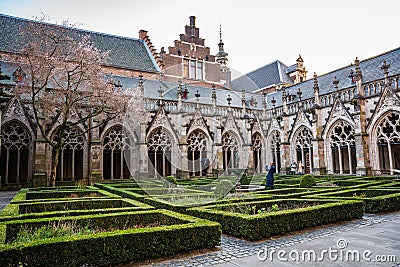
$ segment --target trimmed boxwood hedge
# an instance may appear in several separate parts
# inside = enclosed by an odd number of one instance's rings
[[[33,213],[23,214],[19,214],[18,204],[10,204],[3,209],[0,213],[0,222],[13,220],[17,220],[17,219],[21,220],[33,218],[41,218],[58,217],[73,216],[95,214],[100,214],[113,213],[133,211],[150,210],[155,208],[151,206],[134,200],[128,199],[123,200],[132,204],[132,207],[112,208],[97,209],[85,210],[68,210],[47,212]]]
[[[87,197],[109,197],[104,194],[100,192],[97,190],[90,190],[84,189],[82,190],[65,190],[43,191],[37,191],[29,192],[29,190],[26,194],[26,200],[48,199],[53,198],[68,198],[72,196],[76,198]]]
[[[56,211],[71,210],[93,210],[98,209],[115,208],[132,207],[136,206],[132,203],[122,199],[81,199],[75,200],[52,201],[48,201],[27,203],[19,203],[19,214],[36,213]]]
[[[84,189],[78,189],[69,187],[65,187],[49,188],[45,189],[37,190],[37,188],[29,188],[21,189],[17,194],[10,202],[14,204],[21,203],[30,203],[40,201],[45,201],[49,200],[53,201],[71,199],[75,199],[75,200],[80,198],[85,199],[94,199],[101,198],[99,199],[110,198],[121,198],[121,196],[117,195],[101,189],[89,186]],[[101,196],[86,196],[93,193],[100,195]],[[69,198],[72,194],[73,198]]]
[[[374,189],[369,189],[360,188],[358,189],[352,189],[337,191],[330,193],[317,194],[312,196],[314,198],[327,198],[347,200],[351,199],[355,199],[363,201],[365,208],[365,212],[374,213],[393,211],[400,210],[400,190],[392,189]]]
[[[158,223],[162,226],[167,226],[177,224],[184,224],[185,221],[177,218],[168,216],[162,213],[155,211],[149,212],[128,212],[108,214],[101,214],[87,215],[73,216],[58,218],[54,217],[48,218],[40,218],[21,220],[17,220],[5,222],[6,228],[6,237],[5,242],[8,243],[15,239],[20,230],[26,228],[34,230],[44,226],[61,223],[63,224],[68,223],[72,224],[80,228],[84,228],[97,229],[102,231],[121,230],[132,228],[138,225],[143,226],[140,228],[147,227],[151,224]]]
[[[174,255],[178,253],[190,251],[196,249],[212,248],[220,244],[221,232],[221,227],[218,223],[172,212],[163,210],[154,210],[156,211],[136,212],[136,214],[146,216],[151,213],[157,216],[162,216],[183,222],[183,224],[146,228],[140,228],[107,232],[81,236],[60,237],[44,239],[26,243],[15,243],[0,245],[0,266],[22,266],[26,265],[33,266],[106,266],[129,262]],[[5,228],[0,226],[0,230]]]
[[[318,201],[321,205],[298,209],[277,211],[254,215],[250,215],[221,210],[221,207],[238,204],[213,205],[188,209],[187,212],[192,215],[221,223],[223,233],[250,240],[258,240],[275,235],[285,234],[297,230],[309,227],[358,218],[362,217],[364,211],[363,202],[354,200],[342,201],[328,201],[320,199],[321,200],[308,200],[311,201]],[[255,205],[259,208],[262,205],[270,205],[287,201],[297,201],[302,202],[305,200],[285,199],[280,200],[274,200],[258,202],[249,202],[245,205]]]

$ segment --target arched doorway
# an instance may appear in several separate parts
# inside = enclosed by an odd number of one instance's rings
[[[131,145],[131,140],[127,133],[123,130],[122,126],[118,125],[109,129],[104,136],[102,144],[103,156],[103,179],[131,179],[130,168],[130,162],[132,146]]]
[[[171,139],[169,135],[163,128],[158,128],[152,132],[149,136],[147,142],[147,147],[149,160],[148,163],[149,176],[154,177],[160,176],[165,177],[171,175]]]
[[[12,122],[5,124],[1,133],[1,164],[0,166],[1,184],[17,184],[27,182],[29,178],[29,166],[30,150],[31,136],[25,126],[21,123],[17,121],[12,121]]]
[[[270,140],[269,144],[270,148],[271,158],[274,163],[276,167],[276,170],[278,173],[281,167],[281,150],[280,145],[281,141],[280,132],[276,130],[275,130],[271,132],[270,136]]]
[[[223,169],[225,170],[239,168],[239,160],[238,145],[238,141],[234,134],[230,132],[223,133],[222,140],[223,162]]]
[[[381,173],[386,174],[393,174],[393,169],[400,169],[400,113],[398,112],[392,111],[385,114],[383,118],[378,125],[376,129],[376,133],[378,149],[379,165]]]
[[[304,172],[307,173],[311,173],[312,171],[312,163],[313,165],[312,157],[313,153],[312,142],[313,137],[310,129],[304,126],[301,126],[296,132],[294,139],[295,149],[296,162],[302,162],[304,166]]]
[[[57,167],[56,176],[56,180],[61,182],[66,181],[71,181],[82,180],[83,178],[84,159],[83,155],[84,143],[84,139],[81,131],[77,129],[73,128],[65,132],[62,137],[64,145],[59,153],[59,161]]]
[[[331,151],[332,169],[333,173],[343,174],[345,173],[350,174],[354,174],[356,169],[356,154],[355,145],[354,128],[347,121],[340,120],[332,126],[328,134]]]
[[[196,130],[189,134],[187,142],[188,144],[188,156],[189,172],[191,176],[199,176],[207,174],[207,167],[203,168],[201,163],[207,158],[207,137],[201,130]]]
[[[256,173],[261,173],[263,169],[262,166],[262,160],[261,162],[262,154],[262,139],[261,135],[257,132],[256,133],[252,135],[252,149],[253,153],[254,171]]]

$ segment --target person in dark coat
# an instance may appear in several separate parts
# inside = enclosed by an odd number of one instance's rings
[[[270,189],[274,189],[274,174],[276,171],[276,169],[273,162],[271,162],[266,178],[266,184],[265,188],[269,187]]]

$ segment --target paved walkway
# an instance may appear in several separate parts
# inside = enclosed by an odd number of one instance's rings
[[[6,206],[17,193],[17,191],[0,191],[0,211]]]
[[[226,236],[222,237],[221,251],[219,251],[193,257],[189,259],[173,260],[153,265],[158,267],[165,266],[218,266],[222,267],[255,266],[342,266],[372,266],[400,266],[400,212],[380,215],[366,214],[362,219],[342,224],[283,237],[258,243],[254,243]],[[387,262],[376,262],[381,259]]]

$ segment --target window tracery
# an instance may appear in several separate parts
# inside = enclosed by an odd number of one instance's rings
[[[356,166],[355,143],[355,132],[354,127],[347,122],[342,120],[340,120],[332,126],[328,135],[331,149],[331,153],[332,167],[334,173],[341,173],[339,174],[348,173],[353,174]]]
[[[228,132],[226,132],[222,137],[223,162],[223,165],[224,169],[231,168],[238,168],[239,166],[238,144],[238,140],[236,138],[232,133]]]
[[[28,131],[21,123],[16,121],[12,121],[4,126],[1,133],[1,156],[0,173],[1,183],[7,184],[10,183],[15,183],[26,182],[29,177],[29,165],[31,136]]]

